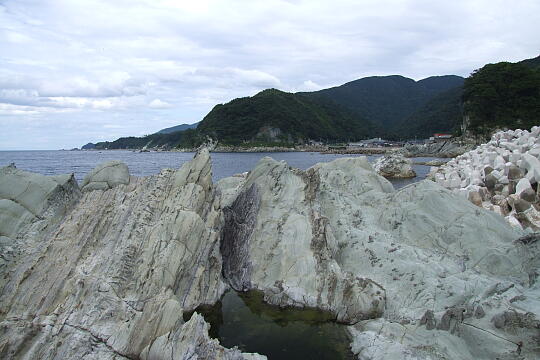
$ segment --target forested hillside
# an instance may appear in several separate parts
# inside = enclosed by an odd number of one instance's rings
[[[506,128],[513,129],[518,128],[527,129],[540,123],[540,72],[538,67],[531,66],[537,58],[528,62],[514,63],[503,62],[495,64],[489,64],[476,71],[465,81],[463,99],[465,113],[468,117],[468,130],[477,135],[487,136],[494,128]]]
[[[464,78],[454,75],[431,77],[418,81],[401,76],[395,75],[393,76],[383,76],[369,77],[353,81],[337,87],[304,94],[315,99],[325,99],[333,101],[360,115],[374,124],[381,127],[389,135],[409,117],[425,105],[429,100],[443,92],[463,84]]]
[[[306,141],[310,139],[329,141],[335,141],[356,140],[373,135],[374,129],[372,124],[358,115],[327,100],[315,100],[304,95],[288,93],[274,89],[267,89],[251,97],[236,99],[228,103],[215,106],[209,114],[202,120],[197,129],[200,133],[217,139],[221,142],[227,144],[236,144],[252,141],[293,143]]]

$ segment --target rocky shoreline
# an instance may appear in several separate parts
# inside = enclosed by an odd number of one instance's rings
[[[530,359],[539,357],[540,289],[536,280],[540,263],[538,236],[508,224],[499,215],[481,208],[428,179],[396,191],[388,181],[376,173],[365,157],[345,158],[316,165],[304,171],[265,157],[250,172],[213,182],[209,150],[202,149],[178,170],[165,169],[155,176],[132,177],[120,163],[103,164],[86,176],[81,190],[72,175],[52,177],[29,173],[10,166],[0,170],[0,357],[8,359],[166,359],[264,359],[263,355],[242,353],[237,348],[227,349],[208,336],[208,323],[195,312],[187,322],[182,316],[203,304],[214,304],[227,289],[261,291],[267,303],[284,306],[317,308],[331,313],[341,323],[346,324],[351,337],[351,349],[358,359]]]
[[[475,147],[475,143],[453,139],[445,141],[418,145],[406,145],[402,151],[405,157],[428,157],[449,158],[453,158],[473,149]]]
[[[326,154],[356,154],[373,155],[377,155],[390,153],[396,151],[396,148],[375,147],[377,148],[358,148],[336,149],[326,149],[321,151],[321,153]]]
[[[452,158],[460,155],[472,149],[472,145],[463,146],[453,142],[445,142],[445,144],[409,145],[402,147],[354,147],[336,148],[320,145],[308,145],[288,147],[278,146],[245,147],[239,146],[217,145],[213,144],[210,146],[204,145],[213,153],[245,153],[300,152],[318,152],[322,154],[339,154],[343,155],[347,154],[356,155],[385,155],[400,152],[403,156],[412,158],[417,157],[427,157]],[[142,152],[162,152],[166,151],[175,152],[197,152],[198,148],[175,148],[171,149],[155,148],[143,149],[89,149],[83,151],[104,151],[127,150]]]

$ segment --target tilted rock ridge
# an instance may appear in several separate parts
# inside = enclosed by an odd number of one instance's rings
[[[225,226],[222,235],[221,249],[224,256],[224,274],[236,290],[258,289],[264,292],[266,302],[282,306],[315,307],[333,312],[339,322],[355,323],[362,319],[377,317],[382,314],[385,303],[384,289],[369,278],[343,271],[335,259],[339,245],[333,231],[329,228],[328,218],[323,215],[317,197],[321,183],[321,171],[315,167],[305,171],[290,168],[286,163],[264,158],[247,177],[234,202],[225,209]],[[365,158],[349,159],[342,167],[353,168],[364,175],[358,182],[359,187],[373,188],[377,191],[393,191],[392,184],[373,173]],[[334,165],[345,163],[338,160]]]
[[[462,154],[470,150],[474,147],[472,144],[463,144],[454,139],[445,141],[425,144],[409,144],[405,146],[403,152],[406,157],[429,157],[452,158]]]
[[[10,236],[2,238],[15,251],[0,267],[0,357],[11,359],[41,358],[216,359],[253,359],[265,357],[224,348],[207,336],[208,324],[196,313],[185,323],[182,313],[216,301],[229,286],[238,290],[259,289],[267,302],[282,306],[315,307],[332,312],[339,322],[351,324],[352,348],[358,359],[532,359],[540,356],[539,343],[540,283],[536,280],[538,275],[540,238],[508,225],[501,216],[480,208],[429,180],[395,191],[388,181],[376,173],[365,158],[343,158],[302,171],[268,158],[262,159],[251,172],[227,178],[212,185],[209,153],[202,148],[192,161],[175,170],[162,170],[160,174],[144,178],[131,177],[128,184],[118,184],[114,188],[81,192],[73,180],[44,198],[55,206],[42,206],[43,212],[11,229]],[[51,177],[23,173],[43,180]],[[0,190],[4,185],[4,176],[0,176]]]
[[[65,216],[54,216],[56,223],[37,213],[37,218],[11,235],[18,250],[2,268],[0,299],[0,357],[6,359],[171,359],[201,358],[246,359],[265,358],[258,355],[243,354],[236,349],[225,349],[207,335],[208,326],[197,313],[185,324],[182,315],[184,311],[215,302],[228,286],[222,280],[219,244],[220,211],[213,200],[213,187],[211,179],[211,165],[208,151],[203,150],[177,171],[164,170],[157,175],[144,178],[132,178],[128,185],[120,183],[112,189],[88,191],[74,204],[64,202],[70,209]],[[4,168],[0,188],[14,189],[11,178],[17,176],[35,183],[41,189],[52,181],[49,177]],[[46,212],[46,203],[55,199],[55,193],[43,192],[41,197],[33,195],[34,201]],[[23,196],[18,196],[17,201],[23,204]],[[102,181],[108,183],[109,177],[105,176]]]

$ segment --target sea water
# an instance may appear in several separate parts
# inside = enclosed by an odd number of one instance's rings
[[[127,164],[131,175],[138,176],[145,176],[159,173],[160,169],[167,168],[176,169],[193,158],[194,153],[172,152],[137,152],[126,150],[119,150],[99,151],[0,151],[0,167],[14,163],[19,169],[49,175],[74,173],[76,179],[80,182],[84,176],[100,163],[112,160],[119,160]],[[322,154],[314,152],[274,152],[270,153],[211,153],[212,167],[214,181],[239,173],[250,171],[262,157],[268,156],[280,161],[283,160],[293,167],[301,169],[306,169],[320,162],[328,162],[338,158],[362,156],[354,154],[345,155],[341,154]],[[396,188],[400,188],[408,184],[424,179],[429,171],[429,166],[419,165],[412,165],[418,177],[410,179],[390,179]],[[380,156],[367,156],[368,160],[372,162]],[[418,158],[414,161],[428,161],[434,158]]]

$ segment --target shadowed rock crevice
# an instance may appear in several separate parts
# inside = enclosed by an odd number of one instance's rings
[[[224,215],[224,224],[222,229],[221,238],[220,249],[223,261],[223,276],[235,290],[240,291],[250,290],[251,286],[251,276],[253,264],[249,255],[249,245],[250,239],[254,230],[260,205],[260,196],[258,188],[256,184],[252,184],[249,188],[241,193],[231,205],[223,209]]]

